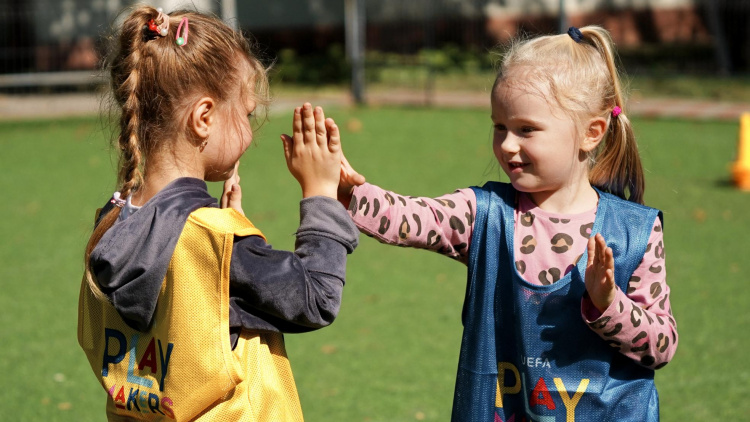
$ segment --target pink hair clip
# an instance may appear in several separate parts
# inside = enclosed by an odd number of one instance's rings
[[[183,46],[187,43],[188,39],[189,25],[187,17],[183,17],[179,24],[178,28],[177,28],[175,41],[178,46]],[[183,30],[183,24],[184,26],[183,36],[180,36],[181,30]]]
[[[122,199],[121,198],[121,194],[119,191],[115,192],[114,193],[112,199],[109,201],[117,207],[121,208],[126,204],[126,200]]]
[[[615,117],[619,116],[622,112],[622,110],[619,106],[615,106],[612,111],[612,116]]]

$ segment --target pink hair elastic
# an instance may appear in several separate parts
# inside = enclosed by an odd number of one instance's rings
[[[183,46],[187,44],[188,38],[189,28],[188,17],[183,17],[179,24],[178,28],[177,28],[175,41],[178,46]],[[183,24],[184,26],[183,36],[180,36],[181,30],[183,30]]]
[[[126,200],[122,199],[121,198],[121,194],[119,191],[115,192],[114,192],[113,196],[110,202],[116,206],[116,207],[121,208],[126,204]]]
[[[615,106],[612,111],[612,116],[615,117],[619,116],[622,112],[622,110],[619,106]]]

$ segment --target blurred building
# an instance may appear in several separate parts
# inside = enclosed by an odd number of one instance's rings
[[[413,54],[425,49],[437,49],[450,45],[486,52],[511,37],[521,34],[556,33],[562,20],[572,25],[599,24],[610,30],[621,51],[641,61],[670,59],[690,71],[709,73],[748,73],[750,64],[750,0],[486,0],[358,0],[366,7],[366,51]],[[110,33],[122,8],[135,2],[128,0],[0,0],[0,87],[9,85],[7,75],[96,70],[103,38]],[[344,44],[344,0],[275,0],[271,1],[213,0],[152,0],[152,4],[168,11],[185,4],[216,13],[231,13],[237,16],[226,16],[232,23],[253,34],[271,58],[286,49],[299,55],[312,54]]]

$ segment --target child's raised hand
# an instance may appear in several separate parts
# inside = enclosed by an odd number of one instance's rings
[[[238,173],[239,160],[235,166],[232,176],[224,182],[223,191],[220,202],[221,208],[233,208],[245,216],[241,203],[241,196],[242,196],[240,184],[240,177]]]
[[[597,233],[588,240],[588,258],[585,276],[585,285],[589,295],[593,303],[600,312],[604,312],[611,304],[614,300],[616,292],[614,276],[614,261],[612,249],[606,246],[606,242],[602,235]]]
[[[314,109],[308,102],[294,110],[293,136],[281,135],[288,169],[300,184],[304,198],[321,195],[336,199],[340,175],[341,157],[340,137],[337,125],[326,121],[322,108],[318,107]]]

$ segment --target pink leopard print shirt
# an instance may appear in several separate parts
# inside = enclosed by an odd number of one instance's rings
[[[661,222],[657,217],[643,260],[630,279],[627,293],[618,289],[612,305],[601,314],[586,295],[581,302],[581,316],[591,329],[621,353],[646,367],[659,369],[670,361],[676,350],[678,337],[669,299],[670,290],[666,282],[665,257]],[[349,210],[360,231],[385,243],[433,250],[466,264],[473,226],[476,198],[472,189],[460,189],[451,194],[433,198],[403,196],[366,183],[354,190]],[[570,272],[585,250],[597,210],[574,215],[553,214],[536,207],[527,195],[521,193],[515,213],[514,251],[516,259],[516,268],[527,282],[535,284],[552,284]]]

